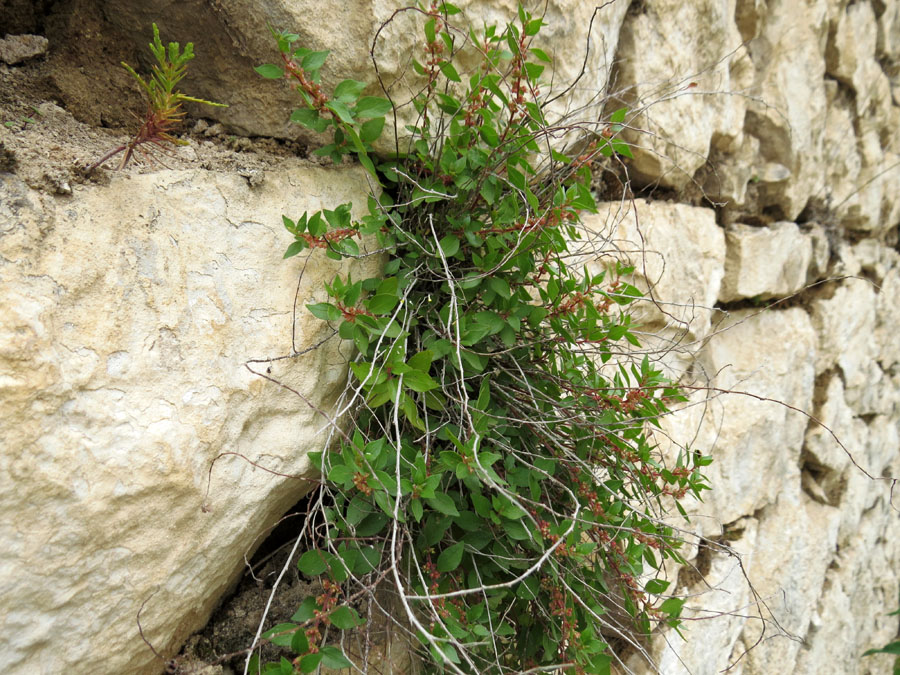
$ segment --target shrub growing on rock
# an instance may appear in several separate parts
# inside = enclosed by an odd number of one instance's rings
[[[304,602],[290,622],[274,627],[263,637],[292,650],[294,657],[260,667],[258,655],[247,664],[251,672],[301,672],[349,666],[354,634],[364,642],[361,613],[373,615],[383,601],[398,609],[397,630],[407,633],[430,668],[464,672],[531,672],[570,668],[580,672],[607,673],[616,654],[611,641],[637,642],[660,621],[677,627],[683,599],[666,595],[669,583],[657,575],[667,557],[679,561],[681,538],[663,517],[687,495],[699,496],[706,486],[701,470],[711,460],[687,449],[667,464],[655,444],[653,428],[681,394],[640,347],[628,308],[642,294],[623,279],[632,270],[613,263],[601,274],[579,267],[575,247],[585,235],[578,214],[596,210],[590,187],[596,165],[631,152],[617,135],[628,111],[620,109],[599,122],[578,152],[563,152],[553,140],[572,127],[547,120],[540,85],[550,58],[532,43],[543,22],[520,8],[516,23],[475,33],[450,27],[456,7],[438,2],[422,11],[422,60],[412,63],[421,80],[407,149],[393,158],[375,158],[371,144],[380,136],[393,103],[380,97],[362,96],[365,84],[347,79],[326,94],[318,76],[328,54],[296,47],[297,35],[277,34],[281,63],[256,68],[263,77],[292,80],[303,102],[291,120],[331,138],[317,153],[340,161],[348,153],[356,156],[384,189],[369,197],[367,215],[355,220],[348,205],[283,220],[293,239],[284,257],[307,252],[337,259],[384,254],[383,276],[361,279],[338,276],[326,287],[329,299],[306,308],[357,349],[342,409],[353,423],[330,419],[337,442],[314,457],[322,476],[317,507],[307,523],[316,543],[299,558],[300,573],[321,579],[323,593]],[[464,71],[455,58],[463,48],[477,52],[477,63]]]

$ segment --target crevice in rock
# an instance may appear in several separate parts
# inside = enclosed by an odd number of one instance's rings
[[[775,296],[768,298],[747,298],[726,302],[718,302],[714,305],[714,309],[727,313],[735,312],[743,310],[754,310],[761,312],[781,311],[793,308],[800,308],[808,311],[813,300],[827,299],[832,297],[841,282],[837,281],[824,281],[802,289],[794,294],[784,297]]]
[[[306,597],[321,594],[322,588],[319,580],[305,580],[296,567],[298,556],[316,544],[312,541],[302,543],[294,557],[288,558],[313,500],[319,494],[315,490],[300,499],[270,531],[248,562],[245,572],[233,591],[221,597],[220,604],[204,627],[188,639],[177,660],[178,667],[174,672],[184,675],[196,672],[206,664],[215,664],[232,668],[241,673],[246,656],[242,651],[252,644],[257,629],[279,573],[287,566],[287,571],[274,595],[265,624],[266,628],[288,621]],[[288,651],[270,644],[263,647],[263,660],[276,661],[283,655],[290,655]]]
[[[704,581],[711,568],[713,556],[715,553],[715,547],[710,544],[715,543],[719,543],[702,537],[699,542],[697,554],[692,562],[689,561],[688,564],[679,568],[678,574],[675,587],[689,589]]]
[[[856,415],[857,418],[864,422],[867,426],[872,424],[877,417],[878,417],[878,413],[861,413]]]
[[[773,303],[777,303],[778,299],[768,300],[762,300],[751,298],[746,298],[727,302],[719,302],[714,305],[715,309],[725,313],[730,313],[748,309],[761,311],[765,309]]]
[[[811,455],[804,451],[801,456],[801,487],[804,493],[816,502],[831,506],[839,506],[847,485],[847,481],[842,472],[838,472],[820,463]]]
[[[647,9],[645,0],[633,0],[630,5],[626,13],[626,17],[634,16],[638,16],[643,14],[647,12]]]

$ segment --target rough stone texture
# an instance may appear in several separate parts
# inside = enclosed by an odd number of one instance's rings
[[[104,13],[113,25],[129,31],[141,49],[146,39],[133,28],[157,22],[165,39],[196,42],[197,57],[191,68],[191,91],[200,97],[217,100],[228,91],[229,109],[203,110],[203,114],[226,123],[240,133],[284,137],[297,137],[300,128],[287,122],[290,109],[297,106],[298,96],[287,84],[263,80],[252,73],[252,66],[279,59],[268,26],[300,34],[299,45],[331,50],[331,57],[322,72],[326,90],[348,77],[372,83],[377,79],[369,49],[373,49],[381,79],[392,99],[411,116],[410,97],[418,81],[412,70],[411,58],[425,61],[420,13],[408,11],[394,14],[401,5],[391,0],[340,2],[225,0],[202,6],[158,0],[140,1],[104,0]],[[596,118],[604,103],[603,95],[612,67],[619,30],[629,2],[618,0],[598,11],[592,24],[590,20],[597,3],[581,0],[553,0],[549,3],[532,1],[523,3],[529,10],[545,16],[547,23],[536,46],[544,46],[555,64],[553,81],[542,88],[545,94],[561,93],[575,81],[585,63],[584,76],[552,109],[557,115],[576,110],[579,119]],[[455,3],[463,13],[450,18],[452,23],[463,28],[458,37],[462,43],[470,25],[505,24],[516,17],[517,1],[461,0]],[[381,94],[380,88],[373,84],[366,93]],[[390,21],[379,34],[381,24]],[[584,62],[590,37],[590,49]]]
[[[877,385],[883,376],[875,358],[879,349],[874,338],[876,315],[876,290],[871,282],[864,279],[849,279],[836,290],[831,298],[815,299],[812,304],[812,316],[819,338],[819,346],[816,364],[817,372],[822,372],[835,366],[839,368],[845,384],[845,394],[850,405],[859,414],[878,412],[888,402],[877,395]]]
[[[782,220],[795,220],[810,202],[849,228],[879,232],[897,221],[900,189],[896,133],[900,112],[891,94],[897,90],[896,39],[897,11],[895,3],[795,2],[677,2],[673,0],[648,0],[633,7],[621,31],[615,94],[636,109],[626,136],[637,146],[631,172],[643,183],[672,187],[725,203],[726,212],[757,214],[767,209]]]
[[[813,244],[811,235],[804,235],[796,224],[788,222],[780,222],[768,228],[759,228],[735,223],[726,229],[726,247],[725,273],[718,299],[722,303],[748,298],[765,299],[790,295],[800,290],[806,283],[813,256]]]
[[[639,113],[628,122],[634,130],[626,136],[637,145],[633,170],[643,179],[679,189],[684,187],[713,150],[729,153],[741,147],[746,101],[741,97],[724,94],[748,86],[747,76],[753,75],[736,23],[734,0],[700,0],[688,3],[677,0],[644,0],[625,20],[617,54],[618,77],[614,94]]]
[[[900,3],[896,0],[736,0],[692,2],[617,0],[597,14],[585,79],[560,104],[596,122],[605,92],[637,104],[629,139],[643,146],[625,166],[639,185],[670,187],[665,199],[607,202],[585,224],[600,240],[583,254],[596,265],[623,258],[636,264],[635,283],[654,292],[641,306],[642,336],[694,390],[685,409],[665,421],[670,439],[712,455],[711,491],[690,508],[692,540],[683,570],[668,566],[674,594],[688,594],[688,643],[669,630],[656,634],[648,646],[660,669],[630,661],[633,672],[744,674],[889,673],[893,659],[860,655],[895,638],[900,526],[886,476],[900,476],[900,166]],[[158,672],[162,669],[139,640],[134,619],[139,608],[147,637],[167,654],[204,621],[255,538],[304,488],[228,456],[215,465],[209,514],[201,513],[209,461],[222,451],[238,451],[286,474],[305,471],[304,452],[323,443],[322,421],[289,394],[245,371],[245,359],[288,352],[295,268],[278,260],[285,242],[279,215],[346,201],[361,189],[360,175],[297,166],[246,170],[244,152],[224,174],[186,170],[117,177],[104,186],[80,186],[76,171],[37,166],[41,155],[83,163],[91,154],[71,148],[82,132],[60,122],[67,112],[47,102],[40,107],[42,124],[0,131],[0,176],[0,471],[6,489],[0,497],[0,649],[11,673]],[[192,3],[63,0],[54,4],[57,19],[73,6],[95,10],[67,44],[51,39],[48,59],[0,69],[2,85],[45,63],[68,63],[70,81],[51,77],[70,111],[72,90],[105,101],[92,123],[128,118],[126,96],[102,95],[98,72],[145,50],[149,24],[158,21],[165,39],[196,42],[189,92],[232,104],[213,113],[233,131],[284,138],[296,133],[286,122],[294,97],[286,85],[255,78],[250,67],[276,58],[265,24],[295,29],[305,44],[334,52],[323,79],[371,79],[368,51],[376,27],[395,7],[386,0],[320,4],[239,0]],[[555,55],[554,91],[560,91],[580,69],[593,2],[555,0],[549,4],[545,46]],[[336,344],[298,361],[273,364],[273,372],[328,407],[342,384],[343,360]],[[375,49],[392,92],[402,99],[415,39],[404,16],[383,32]],[[40,34],[49,3],[11,2],[0,7],[0,25]],[[459,23],[503,20],[514,13],[514,3],[470,0]],[[180,151],[202,166],[211,138],[222,138],[224,126],[202,122],[207,134]],[[308,271],[302,296],[335,270],[322,264]],[[789,302],[751,310],[752,298],[780,299],[825,279]],[[98,71],[76,59],[86,49],[110,61]],[[298,324],[301,346],[315,340],[318,321]],[[716,302],[742,303],[739,311],[716,312]],[[86,145],[98,150],[107,144],[97,132]],[[54,130],[39,146],[42,125]]]
[[[283,474],[302,475],[308,470],[307,451],[321,448],[327,437],[327,421],[295,395],[249,372],[245,361],[290,353],[293,297],[300,263],[284,264],[280,255],[290,239],[281,226],[281,216],[359,199],[366,185],[360,170],[324,170],[293,161],[267,174],[256,188],[241,176],[193,170],[116,177],[105,187],[78,187],[70,198],[41,195],[8,174],[0,176],[0,444],[0,482],[16,489],[0,492],[0,595],[0,650],[8,673],[96,672],[92,663],[104,672],[157,673],[163,666],[139,639],[135,617],[140,607],[144,634],[161,653],[171,654],[192,631],[203,625],[219,597],[233,581],[256,537],[304,493],[307,483],[255,469],[248,460]],[[343,386],[346,365],[337,340],[304,357],[270,364],[272,376],[285,382],[326,412]],[[300,292],[303,298],[335,274],[335,264],[318,258],[307,269]],[[298,350],[328,335],[321,323],[302,311],[295,326]],[[222,458],[213,468],[209,496],[205,495],[210,462],[221,452],[244,454]]]
[[[635,273],[628,280],[645,293],[645,297],[635,304],[635,318],[647,340],[658,340],[660,349],[669,350],[683,362],[685,353],[690,354],[710,330],[710,319],[722,279],[725,256],[725,243],[722,231],[715,223],[715,213],[710,209],[693,208],[682,204],[637,199],[632,201],[600,203],[598,214],[585,216],[584,225],[595,240],[594,245],[602,250],[589,265],[597,272],[614,259],[635,267]]]
[[[900,364],[900,342],[897,338],[897,326],[900,326],[900,304],[896,300],[900,295],[900,266],[897,266],[884,276],[876,304],[876,315],[875,342],[880,346],[877,357],[880,366],[886,371],[897,369]]]
[[[722,523],[730,523],[773,502],[782,491],[799,480],[799,457],[808,420],[782,404],[805,410],[810,408],[813,396],[816,335],[806,313],[799,309],[762,312],[746,309],[731,314],[715,324],[713,334],[698,357],[695,370],[710,381],[715,390],[709,393],[703,411],[704,417],[693,445],[716,458],[709,470],[711,482],[717,487],[697,510],[708,518],[702,521],[704,533],[718,534]]]
[[[0,40],[0,60],[10,65],[18,64],[46,53],[49,44],[47,39],[42,36],[36,35],[12,35]]]
[[[659,672],[669,675],[715,675],[730,665],[730,657],[746,622],[744,616],[728,616],[733,607],[750,605],[752,599],[742,568],[752,561],[757,538],[758,520],[748,516],[732,524],[726,546],[734,555],[721,545],[707,546],[701,556],[708,562],[703,565],[703,579],[691,584],[689,592],[703,597],[703,602],[684,614],[692,620],[685,623],[684,633],[687,639],[682,643],[671,641],[664,645],[658,657]],[[712,644],[716,645],[715,651],[708,648]],[[636,664],[640,672],[645,669]]]
[[[838,509],[817,503],[795,485],[782,491],[776,502],[761,514],[754,556],[748,570],[753,586],[766,605],[754,604],[749,611],[751,617],[755,614],[766,621],[750,618],[745,627],[741,647],[748,649],[746,670],[752,673],[799,672],[793,667],[803,643],[790,637],[806,635],[817,600],[822,590],[830,560],[835,550],[840,513]],[[778,623],[767,623],[772,618]]]

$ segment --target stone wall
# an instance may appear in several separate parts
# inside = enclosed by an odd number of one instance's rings
[[[374,79],[367,55],[377,28],[395,9],[387,0],[338,3],[220,1],[191,3],[62,0],[0,9],[0,31],[37,32],[49,38],[49,52],[27,63],[0,64],[0,113],[16,124],[0,126],[0,598],[0,654],[9,673],[161,672],[162,667],[137,630],[166,658],[203,625],[271,524],[307,490],[305,453],[325,445],[350,353],[336,338],[302,357],[248,365],[291,386],[303,399],[250,371],[246,362],[299,352],[327,337],[318,321],[292,313],[301,262],[282,263],[281,216],[362,199],[368,186],[358,168],[326,168],[290,156],[297,132],[286,125],[290,93],[279,84],[255,79],[250,67],[273,59],[265,24],[293,28],[310,45],[334,51],[325,79]],[[669,571],[679,593],[689,595],[685,641],[672,632],[658,633],[647,647],[662,673],[817,673],[890,673],[891,658],[859,656],[895,637],[900,565],[900,497],[890,506],[890,476],[900,476],[900,16],[899,0],[617,0],[599,10],[580,0],[551,0],[544,45],[556,60],[555,92],[584,69],[584,76],[557,106],[588,117],[624,103],[637,112],[627,136],[639,148],[628,168],[637,199],[606,203],[586,224],[637,264],[637,282],[653,293],[641,311],[646,339],[692,390],[690,404],[667,421],[667,434],[714,457],[709,473],[713,489],[691,511],[689,566]],[[124,59],[138,64],[151,20],[167,39],[197,42],[191,93],[232,104],[199,124],[169,170],[148,164],[88,181],[76,170],[117,142],[98,128],[132,98],[117,95],[121,80],[96,78],[87,97],[81,80]],[[392,94],[403,97],[410,33],[399,20],[383,31],[374,49]],[[514,2],[457,2],[475,24],[513,16]],[[315,259],[298,285],[301,303],[337,270]],[[43,125],[17,123],[24,102],[35,105]],[[636,655],[626,665],[635,672],[653,671]],[[238,136],[279,137],[281,145]]]

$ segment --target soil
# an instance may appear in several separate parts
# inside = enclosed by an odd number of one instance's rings
[[[126,141],[137,131],[146,105],[138,86],[120,64],[124,61],[144,71],[146,57],[128,52],[93,0],[63,0],[50,5],[47,13],[36,19],[20,7],[20,14],[9,18],[0,13],[0,19],[42,31],[49,41],[48,54],[11,67],[0,62],[0,171],[12,172],[33,188],[53,193],[68,194],[73,184],[108,181],[109,172],[117,169],[121,156],[113,158],[101,168],[88,175],[84,169]],[[153,158],[135,161],[125,168],[126,172],[143,173],[165,168],[195,168],[238,173],[254,183],[265,169],[278,165],[285,157],[308,156],[304,144],[264,138],[248,138],[229,134],[222,125],[202,118],[202,107],[191,105],[179,137],[188,144],[166,153],[156,152]]]
[[[263,560],[250,566],[233,595],[227,597],[205,627],[190,637],[177,657],[170,662],[167,672],[177,675],[228,675],[242,672],[246,656],[245,649],[253,643],[275,580],[286,564],[287,571],[274,595],[265,620],[265,629],[287,622],[307,596],[321,594],[322,588],[318,582],[309,583],[300,578],[295,561],[287,561],[291,542],[284,548],[276,551],[271,557],[256,555]],[[273,645],[265,645],[261,651],[262,662],[277,662],[282,655],[292,658],[290,651]]]

